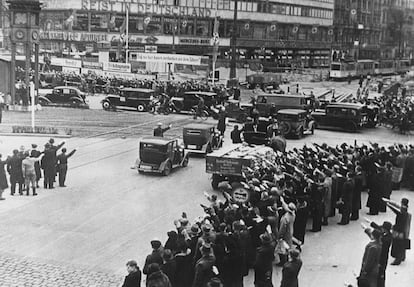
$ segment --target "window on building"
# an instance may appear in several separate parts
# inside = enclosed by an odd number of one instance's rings
[[[129,27],[128,25],[129,31],[127,32],[132,33],[143,33],[144,31],[144,21],[143,17],[135,16],[129,16]]]
[[[248,22],[240,22],[239,26],[240,36],[242,38],[251,38],[252,36],[253,24]]]
[[[108,14],[98,13],[91,13],[91,22],[90,27],[91,31],[107,31],[108,29],[108,22],[109,24]]]
[[[76,16],[74,17],[73,18],[72,30],[79,31],[88,31],[89,21],[88,13],[86,12],[76,12]],[[66,20],[66,24],[67,23],[70,21]]]
[[[250,28],[253,29],[253,38],[256,39],[265,39],[266,37],[266,27],[265,25],[261,25],[257,24]]]
[[[152,16],[154,17],[151,17],[151,21],[149,23],[146,28],[146,33],[149,34],[160,34],[162,30],[161,19],[161,17],[156,16]]]
[[[109,17],[109,21],[108,26],[110,31],[113,32],[121,32],[121,29],[123,29],[123,25],[125,20],[125,15],[110,14]]]
[[[209,33],[210,28],[209,27],[210,21],[206,20],[197,19],[196,24],[196,35],[199,36],[207,36],[211,34],[212,33]]]
[[[194,19],[188,18],[190,19],[186,19],[182,18],[181,20],[180,18],[180,34],[183,35],[194,35],[195,29],[195,23]]]

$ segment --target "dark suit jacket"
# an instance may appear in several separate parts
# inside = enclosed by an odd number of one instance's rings
[[[138,271],[136,272],[131,273],[126,276],[123,284],[122,287],[140,287],[141,285],[141,272],[138,268]]]
[[[290,261],[284,264],[282,271],[282,276],[281,287],[298,287],[298,275],[302,266],[302,261],[299,259],[294,261]]]

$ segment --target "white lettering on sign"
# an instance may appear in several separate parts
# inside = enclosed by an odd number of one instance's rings
[[[200,65],[201,63],[201,56],[186,55],[180,54],[165,54],[145,53],[136,53],[137,57],[136,61],[145,62],[149,62],[170,63],[178,64],[195,65]]]
[[[157,4],[147,3],[138,3],[143,1],[135,0],[80,0],[81,10],[92,11],[102,11],[119,12],[124,13],[128,10],[132,13],[144,14],[161,15],[168,15],[200,17],[210,17],[212,14],[211,9],[202,7],[198,7],[180,6]]]
[[[107,33],[98,33],[78,32],[56,31],[41,31],[40,34],[40,39],[45,40],[56,40],[69,41],[90,42],[109,42],[108,35]]]
[[[210,45],[210,39],[206,38],[179,38],[179,43],[185,45]]]
[[[126,73],[130,73],[131,71],[131,65],[128,63],[107,62],[103,62],[103,70],[108,71],[122,72]]]

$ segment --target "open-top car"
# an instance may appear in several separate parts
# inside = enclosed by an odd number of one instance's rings
[[[127,107],[134,108],[140,112],[148,111],[148,107],[151,101],[155,95],[155,91],[150,89],[138,88],[123,88],[119,90],[119,95],[109,95],[102,100],[102,107],[106,110],[115,109],[118,107]]]
[[[87,106],[86,99],[86,94],[78,89],[77,87],[67,86],[56,86],[52,91],[52,93],[47,94],[43,96],[39,96],[38,101],[41,106],[47,105],[67,105],[76,107],[80,107]]]
[[[136,167],[139,173],[146,172],[156,172],[166,176],[170,174],[173,169],[177,167],[187,167],[189,159],[188,154],[178,143],[178,139],[159,137],[147,137],[142,139],[141,139],[139,147],[139,157],[136,162]]]
[[[196,123],[192,123],[187,125],[183,128],[183,139],[185,148],[190,152],[198,152],[206,154],[211,152],[221,147],[223,143],[223,137],[220,132],[216,130],[215,125],[211,124]]]
[[[311,118],[309,112],[305,110],[297,109],[283,109],[278,111],[277,116],[277,120],[279,125],[279,129],[281,134],[286,137],[293,136],[298,138],[302,138],[304,134],[314,134],[315,125],[315,121]]]

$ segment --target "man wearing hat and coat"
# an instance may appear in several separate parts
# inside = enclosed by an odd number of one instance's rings
[[[163,250],[161,242],[157,239],[155,239],[150,242],[153,250],[152,253],[147,256],[145,262],[143,270],[143,273],[147,275],[147,279],[148,278],[149,272],[149,265],[153,263],[157,263],[160,267],[163,263],[163,259],[162,254],[163,254]]]
[[[209,243],[205,243],[200,247],[201,257],[196,263],[195,266],[195,273],[193,282],[192,287],[204,287],[215,275],[213,271],[213,267],[216,260],[211,246]]]
[[[360,274],[358,278],[358,284],[360,287],[364,286],[369,287],[377,287],[378,278],[379,270],[379,264],[382,246],[381,245],[381,232],[375,228],[370,234],[371,241],[366,245],[364,254],[363,256],[361,269]],[[366,230],[365,226],[362,227]]]
[[[7,170],[10,175],[10,183],[11,195],[15,195],[16,184],[18,184],[18,190],[20,195],[24,194],[23,193],[23,184],[24,182],[22,170],[22,161],[23,159],[19,156],[19,152],[16,148],[14,151],[13,149],[13,156],[9,157],[7,160]]]
[[[382,226],[380,226],[374,222],[370,221],[371,220],[366,219],[370,224],[371,227],[380,231],[381,233],[381,243],[382,245],[380,258],[379,262],[378,285],[378,287],[385,287],[385,282],[386,268],[388,263],[389,251],[391,246],[392,240],[392,235],[391,231],[392,225],[390,222],[386,221],[383,222]],[[365,228],[365,231],[370,238],[372,235],[372,230],[368,228]]]
[[[341,221],[337,224],[341,225],[345,225],[349,224],[351,212],[352,210],[352,202],[354,190],[354,183],[351,172],[348,172],[346,176],[346,180],[342,187],[341,200],[343,204],[342,203],[342,208],[341,212],[342,214]]]
[[[36,180],[36,188],[39,188],[39,184],[38,183],[41,177],[41,171],[40,162],[35,162],[35,166]],[[37,144],[32,144],[31,147],[32,147],[31,151],[31,155],[32,155],[36,158],[37,158],[43,153],[38,150],[37,149]]]
[[[126,263],[128,275],[125,278],[122,287],[141,287],[141,272],[138,266],[136,261],[132,260],[131,260]]]
[[[405,260],[406,254],[406,249],[410,249],[410,243],[409,234],[411,222],[411,215],[408,211],[408,204],[409,202],[407,198],[402,198],[400,206],[398,203],[383,198],[389,208],[396,214],[396,218],[395,223],[393,227],[393,238],[391,252],[391,256],[396,259],[390,265],[400,265],[401,262]]]
[[[153,136],[156,137],[163,137],[164,132],[165,132],[171,128],[172,127],[171,123],[168,127],[164,128],[162,128],[162,123],[158,123],[156,128],[153,131]]]
[[[254,276],[254,281],[255,287],[269,287],[273,286],[272,283],[272,275],[273,267],[274,253],[275,247],[269,234],[263,233],[265,234],[260,235],[261,245],[257,248],[256,257],[254,268],[255,273]]]
[[[293,249],[289,251],[289,261],[285,263],[282,270],[282,274],[281,287],[298,287],[298,276],[302,266],[302,260],[300,259],[300,255],[299,251]]]

